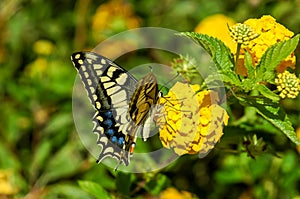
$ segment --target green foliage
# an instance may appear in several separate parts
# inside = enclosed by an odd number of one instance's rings
[[[212,58],[215,64],[219,71],[226,71],[230,72],[230,69],[232,69],[234,65],[233,60],[233,55],[230,50],[222,41],[218,39],[204,34],[200,34],[195,32],[187,32],[179,34],[188,37],[192,39],[204,48],[209,54]]]
[[[84,190],[89,193],[93,195],[95,198],[100,199],[110,199],[113,197],[110,197],[109,193],[100,185],[94,182],[86,181],[78,181],[79,186]]]
[[[153,173],[135,174],[117,173],[104,165],[95,163],[95,159],[82,144],[75,127],[72,116],[72,91],[76,73],[70,61],[70,55],[75,51],[93,49],[101,40],[97,39],[98,33],[93,28],[93,21],[96,11],[100,5],[109,1],[50,1],[2,0],[0,4],[0,96],[1,100],[0,113],[0,173],[1,187],[0,198],[37,198],[44,199],[61,198],[72,199],[91,198],[159,198],[161,193],[168,187],[189,191],[200,198],[242,198],[246,195],[250,198],[299,198],[299,183],[300,179],[299,156],[292,142],[299,144],[293,128],[299,125],[299,99],[280,102],[278,95],[261,81],[273,83],[274,77],[273,69],[279,61],[295,49],[299,36],[278,44],[269,49],[262,59],[257,70],[253,68],[250,55],[245,51],[245,66],[248,70],[248,78],[238,76],[234,71],[234,57],[224,43],[217,39],[197,33],[183,33],[204,48],[212,57],[218,69],[209,68],[214,72],[205,79],[205,84],[211,88],[218,88],[224,83],[226,87],[231,89],[228,109],[232,123],[226,128],[222,139],[207,157],[200,159],[196,156],[183,156],[171,165]],[[122,3],[130,3],[133,9],[131,14],[137,16],[141,27],[146,26],[170,28],[179,31],[193,31],[201,20],[214,13],[226,13],[237,21],[242,21],[250,16],[262,16],[266,10],[277,19],[295,32],[300,32],[300,16],[298,1],[270,1],[264,0],[254,3],[243,1],[208,1],[204,0],[178,1],[145,1],[129,0]],[[152,50],[141,52],[132,52],[120,59],[124,67],[156,62],[170,64],[169,59]],[[274,150],[278,157],[270,153],[259,154],[255,160],[246,156],[242,138],[252,136],[257,134],[257,139],[267,144],[267,151]],[[106,39],[124,29],[124,23],[115,23],[110,27],[102,27]],[[47,41],[52,46],[49,54],[44,54],[36,50],[34,46],[40,41]],[[148,143],[141,142],[144,146],[138,146],[143,149],[150,148]],[[5,186],[12,189],[6,193],[2,192]],[[117,22],[127,21],[120,16]],[[249,150],[258,150],[252,145]],[[85,132],[93,136],[92,132]]]
[[[149,179],[145,185],[145,190],[146,190],[153,195],[157,196],[166,186],[169,182],[168,177],[162,174],[159,174],[155,176],[154,177]]]
[[[266,51],[262,57],[260,62],[255,68],[252,64],[250,55],[246,52],[245,65],[249,72],[248,78],[239,80],[237,74],[235,74],[232,61],[233,57],[229,49],[225,45],[224,43],[217,39],[201,34],[191,32],[193,33],[183,33],[181,34],[193,39],[207,51],[212,57],[217,67],[217,71],[225,85],[229,87],[233,90],[239,90],[233,95],[245,106],[250,106],[255,108],[260,115],[280,130],[297,145],[300,145],[300,142],[291,123],[283,109],[279,104],[280,97],[263,84],[263,80],[270,83],[275,79],[275,69],[277,65],[296,49],[299,39],[299,35],[296,36],[289,40],[286,40],[275,44],[268,49]],[[211,82],[218,80],[217,75],[214,74],[209,76],[205,81],[210,89]],[[258,91],[262,96],[252,97],[247,94],[250,90],[252,94]]]
[[[273,45],[269,48],[266,51],[263,55],[256,69],[257,74],[256,77],[257,82],[266,81],[271,83],[274,80],[275,76],[274,70],[279,64],[282,61],[295,50],[299,42],[299,35],[297,35],[291,39],[279,42]]]

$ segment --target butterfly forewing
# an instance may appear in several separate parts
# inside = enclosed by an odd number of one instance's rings
[[[78,71],[87,91],[90,100],[96,110],[93,120],[95,124],[93,131],[98,135],[98,139],[97,143],[103,147],[97,161],[98,162],[109,156],[119,160],[119,164],[123,163],[128,166],[130,160],[130,156],[133,152],[138,132],[143,131],[144,140],[149,136],[149,119],[153,113],[151,107],[157,103],[158,97],[158,87],[156,77],[151,72],[138,82],[133,76],[121,67],[104,57],[95,53],[89,52],[79,52],[73,54],[71,58],[75,67]]]
[[[109,156],[115,158],[120,161],[124,162],[125,166],[129,164],[128,153],[126,149],[131,143],[135,141],[133,137],[129,134],[134,130],[133,122],[127,112],[130,99],[137,83],[136,79],[122,68],[108,59],[93,52],[79,52],[73,54],[71,57],[72,61],[80,76],[83,82],[89,98],[91,102],[96,110],[96,112],[93,120],[95,124],[93,129],[94,133],[98,134],[98,139],[97,143],[102,146],[102,150],[97,161],[99,162]]]

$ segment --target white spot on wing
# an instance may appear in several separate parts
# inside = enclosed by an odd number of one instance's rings
[[[108,83],[103,83],[103,85],[105,89],[111,87],[115,85],[115,83],[113,82],[106,82]]]
[[[119,90],[120,92],[121,87],[120,86],[116,86],[108,89],[106,89],[107,94],[110,96],[118,92]]]
[[[126,103],[127,97],[126,92],[123,90],[119,91],[118,93],[114,94],[113,94],[110,96],[112,101],[113,106],[114,105],[118,105],[120,102],[125,101]]]
[[[110,67],[107,72],[107,75],[112,78],[113,77],[113,73],[119,68],[114,67]]]
[[[99,64],[93,64],[94,69],[97,70],[101,70],[103,67],[103,65]]]
[[[80,54],[76,54],[75,57],[75,59],[79,59],[80,58]]]
[[[90,87],[90,89],[91,93],[95,93],[95,88],[94,87]]]
[[[99,109],[101,108],[101,105],[99,101],[96,101],[95,105],[96,103],[96,108]]]
[[[87,79],[87,82],[90,87],[92,85],[92,81],[89,79]]]
[[[100,76],[104,73],[100,70],[95,70],[97,75],[98,76]]]
[[[83,65],[82,64],[81,69],[82,71],[86,71],[86,67]]]
[[[125,73],[123,73],[123,75],[122,73],[120,77],[116,79],[116,82],[120,85],[124,85],[128,77],[129,76]]]
[[[96,101],[97,101],[98,98],[96,94],[93,94],[92,96],[95,102]]]
[[[105,65],[106,64],[106,60],[105,59],[101,59],[101,63]]]
[[[101,122],[103,121],[103,118],[100,116],[98,116],[95,118]]]
[[[110,78],[106,76],[101,76],[103,77],[100,77],[101,82],[107,82],[111,80]]]

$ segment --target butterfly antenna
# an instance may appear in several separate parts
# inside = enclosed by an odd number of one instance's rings
[[[153,73],[153,68],[150,64],[148,67],[149,67],[151,73]]]
[[[177,71],[177,73],[173,78],[169,80],[164,84],[161,86],[164,87],[166,88],[168,84],[178,77],[180,75]]]

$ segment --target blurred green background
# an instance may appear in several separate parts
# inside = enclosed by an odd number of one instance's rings
[[[101,41],[119,32],[132,28],[147,26],[154,26],[168,28],[178,31],[193,31],[198,24],[208,16],[219,13],[226,15],[236,21],[241,22],[249,18],[259,18],[263,15],[270,14],[280,23],[296,34],[300,32],[300,0],[249,0],[243,1],[235,0],[223,1],[191,0],[187,1],[171,0],[156,0],[150,1],[142,0],[114,1],[68,0],[62,1],[24,0],[1,0],[0,5],[0,94],[1,98],[0,117],[0,198],[25,198],[29,199],[42,198],[96,198],[85,191],[95,188],[99,198],[237,198],[241,199],[256,198],[278,198],[283,199],[300,198],[300,157],[296,147],[281,133],[271,128],[263,121],[249,121],[225,128],[224,135],[214,151],[202,160],[194,156],[184,156],[166,168],[153,173],[139,174],[117,173],[104,165],[98,165],[81,143],[76,131],[72,116],[72,91],[76,72],[70,60],[72,52],[92,49]],[[260,154],[255,160],[243,153],[239,153],[243,135],[251,135],[255,134],[262,138],[275,152]],[[166,63],[163,56],[144,53],[131,53],[119,64],[127,68],[135,64],[151,62]],[[289,115],[295,127],[299,126],[300,101],[299,97],[295,100],[286,100],[282,103]],[[243,107],[235,106],[233,111],[239,115],[243,115]],[[299,58],[299,48],[295,54]],[[91,181],[98,184],[89,183],[85,181]],[[297,63],[298,73],[300,67]],[[280,157],[274,156],[276,152]]]

